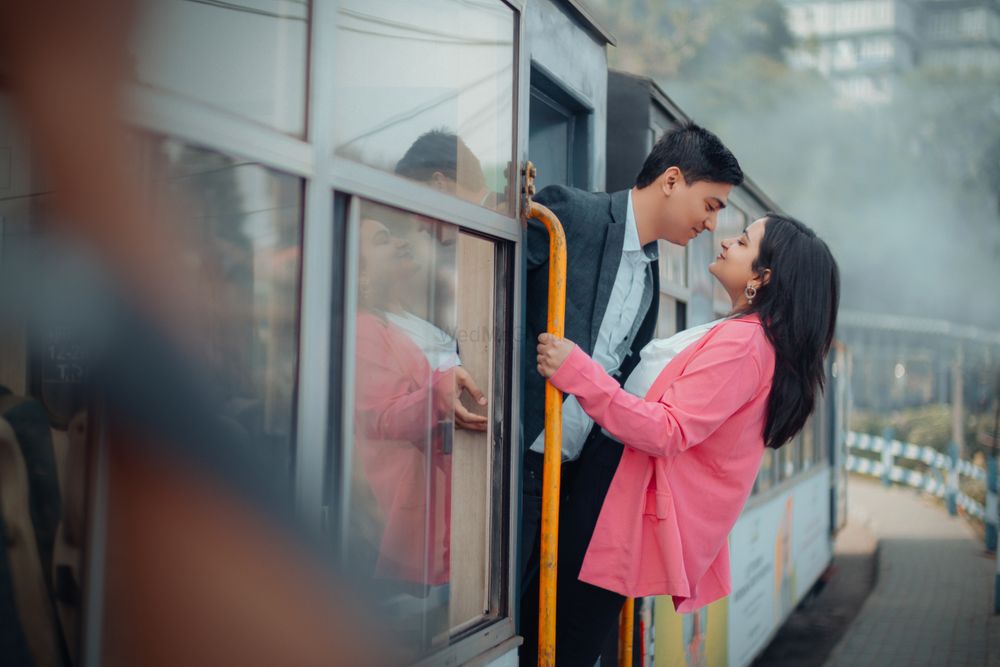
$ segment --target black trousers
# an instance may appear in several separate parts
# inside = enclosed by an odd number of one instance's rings
[[[609,634],[614,631],[625,597],[580,581],[578,575],[604,500],[622,453],[621,445],[603,436],[599,428],[595,428],[577,461],[562,466],[568,474],[561,486],[557,596],[556,663],[561,667],[593,667]],[[525,466],[525,477],[524,496],[524,522],[522,526],[522,540],[528,539],[526,533],[530,533],[531,542],[522,541],[522,577],[519,626],[524,642],[520,651],[520,664],[525,667],[537,665],[538,624],[540,495],[540,472],[528,470],[540,464],[529,456]],[[534,513],[536,489],[538,511]],[[529,508],[533,513],[529,524]]]

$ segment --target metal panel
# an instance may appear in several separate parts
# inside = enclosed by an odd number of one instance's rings
[[[348,530],[350,513],[351,479],[354,433],[354,393],[356,365],[355,361],[357,297],[358,291],[360,212],[360,202],[352,197],[348,206],[345,251],[343,336],[341,423],[339,434],[340,450],[340,478],[339,493],[334,497],[338,500],[339,514],[337,524],[341,530],[336,537],[341,547],[342,559],[346,561],[349,537]]]
[[[327,447],[330,431],[331,338],[333,330],[333,274],[338,249],[334,246],[333,194],[325,184],[328,165],[322,149],[331,142],[329,124],[324,122],[334,101],[328,86],[317,85],[315,81],[324,81],[331,71],[333,51],[329,39],[315,39],[318,34],[334,34],[326,28],[336,19],[328,4],[318,3],[313,9],[310,48],[310,76],[308,81],[307,120],[315,146],[309,147],[316,178],[306,183],[302,251],[295,445],[294,490],[297,509],[311,527],[318,528],[324,523],[323,511]]]
[[[490,211],[468,202],[462,201],[444,194],[435,192],[422,185],[401,177],[370,167],[335,157],[332,163],[329,185],[334,189],[359,195],[376,202],[408,210],[502,239],[515,240],[520,239],[520,225],[516,220]]]

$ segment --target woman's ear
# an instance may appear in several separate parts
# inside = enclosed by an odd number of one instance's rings
[[[767,285],[769,283],[771,276],[772,271],[768,268],[761,272],[758,276],[761,286]]]

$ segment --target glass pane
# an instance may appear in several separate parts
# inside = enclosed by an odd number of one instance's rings
[[[78,313],[70,315],[60,310],[50,313],[29,333],[23,317],[0,317],[0,485],[5,503],[0,515],[0,533],[6,537],[0,555],[0,606],[16,614],[4,629],[3,664],[77,664],[86,571],[82,561],[87,534],[86,475],[90,431],[88,382],[91,372],[80,335]],[[36,195],[0,199],[0,264],[16,265],[29,235],[38,235],[51,217],[48,196]],[[60,645],[65,645],[67,661],[63,659]]]
[[[457,227],[368,202],[361,204],[359,238],[353,448],[349,538],[351,565],[370,583],[391,627],[414,656],[447,644],[452,633],[487,612],[491,545],[491,453],[486,405],[477,404],[462,387],[474,382],[489,404],[493,358],[494,244],[458,231]]]
[[[136,78],[142,83],[183,95],[294,135],[305,134],[305,115],[309,2],[305,0],[242,0],[238,3],[212,0],[151,0],[144,3],[134,43]]]
[[[807,422],[802,432],[802,469],[810,469],[816,462],[816,438],[817,426],[820,421],[815,414]],[[821,404],[820,409],[823,409]]]
[[[471,202],[501,212],[509,212],[512,193],[508,192],[513,148],[514,12],[501,1],[472,3],[464,0],[343,0],[338,15],[335,82],[337,101],[333,125],[336,154],[412,179]]]
[[[766,448],[764,453],[754,489],[754,493],[763,492],[769,489],[774,485],[777,463],[777,453],[774,449]]]
[[[189,209],[191,248],[184,259],[206,277],[200,295],[215,316],[206,335],[205,359],[216,370],[226,423],[245,439],[262,447],[277,471],[287,476],[290,470],[297,361],[297,338],[303,184],[302,180],[211,150],[168,139],[155,140],[155,154],[167,167],[165,186],[175,200],[184,201]]]
[[[722,239],[739,237],[749,222],[747,215],[735,206],[731,205],[719,212],[716,229],[713,234],[713,257],[718,253]],[[724,313],[731,313],[732,307],[729,295],[717,280],[713,280],[713,297],[718,311]]]
[[[676,287],[688,287],[688,254],[687,247],[679,246],[660,239],[659,244],[659,253],[660,281],[662,285],[668,285]]]

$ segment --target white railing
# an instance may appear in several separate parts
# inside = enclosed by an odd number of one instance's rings
[[[943,499],[950,491],[954,493],[956,504],[972,517],[983,520],[985,516],[985,509],[983,505],[960,491],[957,477],[962,476],[975,480],[986,482],[986,470],[965,460],[959,460],[953,464],[952,458],[930,447],[849,431],[845,442],[850,450],[883,454],[879,460],[848,454],[846,465],[849,471],[889,480],[923,490]],[[928,470],[924,472],[894,465],[896,458],[920,462],[926,465]]]

